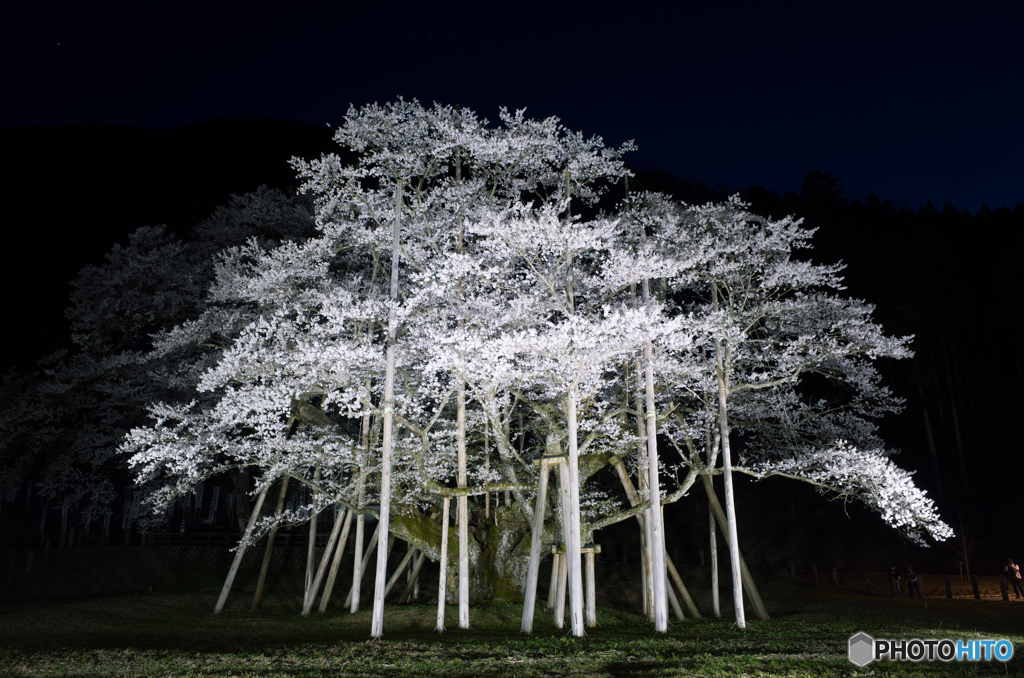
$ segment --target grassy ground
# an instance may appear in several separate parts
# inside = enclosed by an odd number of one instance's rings
[[[759,576],[759,586],[773,619],[764,623],[748,616],[748,629],[734,629],[728,595],[722,600],[724,619],[674,620],[669,634],[660,638],[634,609],[637,589],[630,575],[637,567],[605,563],[597,576],[604,583],[599,592],[599,627],[578,640],[550,627],[550,612],[539,609],[532,638],[519,637],[521,604],[493,603],[471,609],[472,629],[457,629],[457,609],[448,606],[446,634],[435,634],[436,604],[387,606],[384,641],[369,641],[370,610],[351,615],[336,608],[305,620],[297,615],[301,583],[299,577],[278,576],[258,614],[248,612],[253,587],[243,579],[223,615],[211,615],[219,590],[205,573],[185,585],[135,594],[78,598],[9,600],[0,606],[0,675],[89,676],[637,676],[913,676],[1024,675],[1024,605],[1018,601],[931,598],[910,600],[863,594],[863,573],[846,575],[851,587],[836,591],[830,583],[790,582],[787,575]],[[1012,638],[1020,656],[1008,663],[899,664],[878,662],[859,670],[846,659],[847,638],[860,630],[877,637]],[[700,570],[683,571],[702,610],[709,613],[710,602]],[[938,594],[943,580],[939,579],[925,590]]]

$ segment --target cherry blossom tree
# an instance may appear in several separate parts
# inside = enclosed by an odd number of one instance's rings
[[[503,110],[495,127],[466,109],[402,102],[351,109],[335,138],[360,158],[350,167],[334,155],[293,163],[314,198],[317,234],[303,242],[235,247],[218,256],[204,313],[160,336],[155,353],[168,357],[183,347],[213,342],[221,349],[197,378],[194,399],[152,405],[153,424],[134,428],[123,445],[141,482],[155,485],[154,507],[166,506],[201,480],[234,469],[252,469],[260,499],[278,478],[308,487],[307,515],[332,504],[379,518],[372,636],[382,636],[388,533],[398,536],[457,576],[461,626],[468,626],[470,598],[521,596],[540,545],[563,544],[566,549],[571,630],[582,636],[584,601],[579,553],[594,531],[637,516],[650,532],[648,543],[655,629],[666,630],[668,593],[659,507],[682,498],[698,478],[734,472],[792,477],[867,503],[902,531],[941,539],[949,533],[929,502],[884,456],[872,419],[900,405],[879,383],[873,360],[908,355],[907,338],[889,339],[871,319],[869,305],[839,297],[838,269],[801,262],[791,256],[811,238],[795,219],[772,221],[751,215],[739,200],[691,208],[656,196],[638,196],[608,216],[591,208],[608,185],[628,175],[617,150],[564,129],[556,119],[536,121]],[[539,504],[533,455],[565,457],[565,502],[550,496]],[[810,374],[844,386],[854,395],[831,405],[808,397]],[[253,516],[241,548],[297,515]],[[450,526],[436,521],[456,498],[458,563],[442,551]],[[593,477],[611,464],[619,470],[629,499],[600,489]],[[736,518],[729,491],[728,539],[738,561]],[[643,377],[629,386],[620,367],[638,361]],[[489,511],[492,492],[507,492],[512,502]],[[680,453],[671,461],[657,450],[659,437]],[[739,576],[734,574],[738,622],[744,624]],[[736,434],[744,443],[735,467],[729,439]],[[469,498],[486,498],[471,516]],[[625,466],[638,472],[636,492]]]

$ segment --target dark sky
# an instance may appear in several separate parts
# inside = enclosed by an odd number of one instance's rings
[[[499,106],[526,107],[532,116],[558,115],[569,127],[601,135],[613,145],[634,137],[641,149],[631,160],[709,184],[742,187],[758,184],[782,192],[799,188],[803,174],[817,167],[838,178],[847,196],[864,197],[869,191],[914,208],[928,199],[976,211],[983,201],[991,207],[1024,203],[1022,4],[989,9],[978,3],[626,3],[410,3],[253,3],[137,3],[133,7],[96,9],[91,3],[7,5],[0,26],[0,126],[51,125],[89,121],[163,129],[224,116],[276,118],[339,124],[348,105],[415,97],[424,102],[459,103],[493,119]]]

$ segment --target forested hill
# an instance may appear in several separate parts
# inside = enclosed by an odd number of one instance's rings
[[[2,293],[0,308],[6,329],[0,336],[0,368],[28,369],[40,358],[69,344],[63,313],[71,280],[86,263],[99,263],[115,242],[125,242],[126,234],[139,226],[165,224],[180,233],[197,223],[231,195],[256,189],[261,183],[278,189],[296,185],[295,176],[287,161],[291,156],[318,157],[321,153],[338,151],[330,129],[293,121],[221,119],[164,130],[85,124],[51,127],[0,128],[0,212],[3,216]]]

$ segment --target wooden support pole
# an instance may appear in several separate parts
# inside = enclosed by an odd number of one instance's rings
[[[553,552],[552,559],[552,564],[547,603],[546,607],[550,610],[554,609],[556,597],[557,597],[558,575],[560,571],[560,564],[561,554]]]
[[[260,492],[255,506],[252,510],[246,530],[237,548],[236,554],[229,572],[214,610],[214,614],[221,613],[225,605],[227,598],[245,551],[245,547],[258,519],[269,485],[265,485]]]
[[[666,564],[668,572],[679,591],[679,593],[692,616],[699,619],[701,616],[697,607],[681,578],[672,560],[666,556]],[[671,592],[671,586],[669,586],[667,591]]]
[[[592,545],[583,549],[585,555],[586,599],[586,624],[588,628],[597,628],[596,601],[595,564],[595,549]]]
[[[532,632],[533,617],[535,612],[537,589],[539,575],[540,555],[546,506],[547,489],[550,467],[550,462],[543,458],[539,462],[539,479],[534,514],[534,522],[531,537],[531,543],[521,629],[521,634],[528,635]]]
[[[384,593],[384,597],[386,598],[402,573],[416,554],[417,550],[410,545],[405,556],[396,569],[387,583]]]
[[[438,600],[437,623],[435,630],[440,634],[445,631],[444,619],[445,615],[448,551],[450,506],[450,497],[444,497],[441,530],[442,536],[440,558],[440,568],[438,592]]]
[[[346,513],[341,535],[337,543],[330,570],[319,607],[321,613],[325,612],[330,601],[335,583],[336,578],[344,553],[354,514],[354,510],[349,509]],[[325,551],[325,556],[330,550],[329,546]]]
[[[685,619],[684,614],[673,589],[671,585],[666,585],[666,592],[669,603],[676,615],[677,619],[681,621]]]
[[[256,612],[260,605],[262,592],[265,582],[277,533],[277,524],[272,528],[268,536],[264,557],[251,608],[251,612]],[[282,478],[281,487],[275,511],[275,519],[282,511],[286,496],[289,478],[286,476]]]
[[[314,574],[315,548],[317,536],[317,528],[318,512],[314,511],[310,508],[310,522],[307,546],[307,556],[305,582],[304,603],[304,608],[307,600],[312,600],[315,596],[311,591]],[[314,482],[319,482],[320,476],[320,468],[318,463],[314,473]],[[313,499],[313,494],[310,490],[310,498]]]
[[[382,437],[382,457],[380,483],[380,501],[379,522],[382,527],[378,536],[378,555],[375,572],[374,600],[371,625],[371,637],[380,638],[383,634],[383,621],[387,554],[381,551],[385,537],[389,534],[388,525],[390,510],[394,406],[395,354],[397,328],[395,303],[398,298],[398,282],[399,272],[402,196],[404,180],[397,181],[393,233],[390,295],[392,303],[389,309],[386,358],[384,403]]]
[[[362,578],[368,565],[369,561],[377,546],[380,523],[378,522],[368,544],[368,547],[361,562],[358,566],[358,573],[354,575],[354,583],[347,596],[343,607],[349,607],[351,613],[358,612],[360,601],[358,594],[359,587],[358,585]]]
[[[750,599],[754,607],[756,616],[762,620],[769,620],[770,618],[744,560],[741,553],[738,558],[742,582],[742,587]],[[717,520],[720,527],[727,524],[724,511],[716,496],[709,476],[701,474],[701,478]],[[730,544],[730,531],[722,529],[722,533],[728,545]]]
[[[412,595],[421,570],[426,560],[426,555],[419,551],[418,556],[415,560],[414,565],[410,570],[411,575],[403,592],[399,600],[400,605],[407,603]]]
[[[304,601],[301,616],[308,617],[312,610],[319,589],[328,568],[337,538],[343,524],[347,524],[348,510],[338,514],[314,577],[307,591]]]
[[[713,615],[716,619],[721,617],[719,574],[715,512],[711,509],[711,501],[709,497],[709,527],[710,537],[709,541],[710,557],[712,600]]]
[[[353,564],[352,579],[349,595],[345,604],[347,606],[351,605],[350,610],[351,614],[357,612],[361,593],[361,588],[362,570],[361,565],[363,557],[363,550],[365,542],[365,513],[361,512],[356,516],[356,531],[353,552]]]
[[[554,624],[555,628],[560,629],[564,628],[564,619],[568,573],[568,566],[567,553],[561,552],[558,561],[559,566],[558,570],[557,587],[554,609]]]

